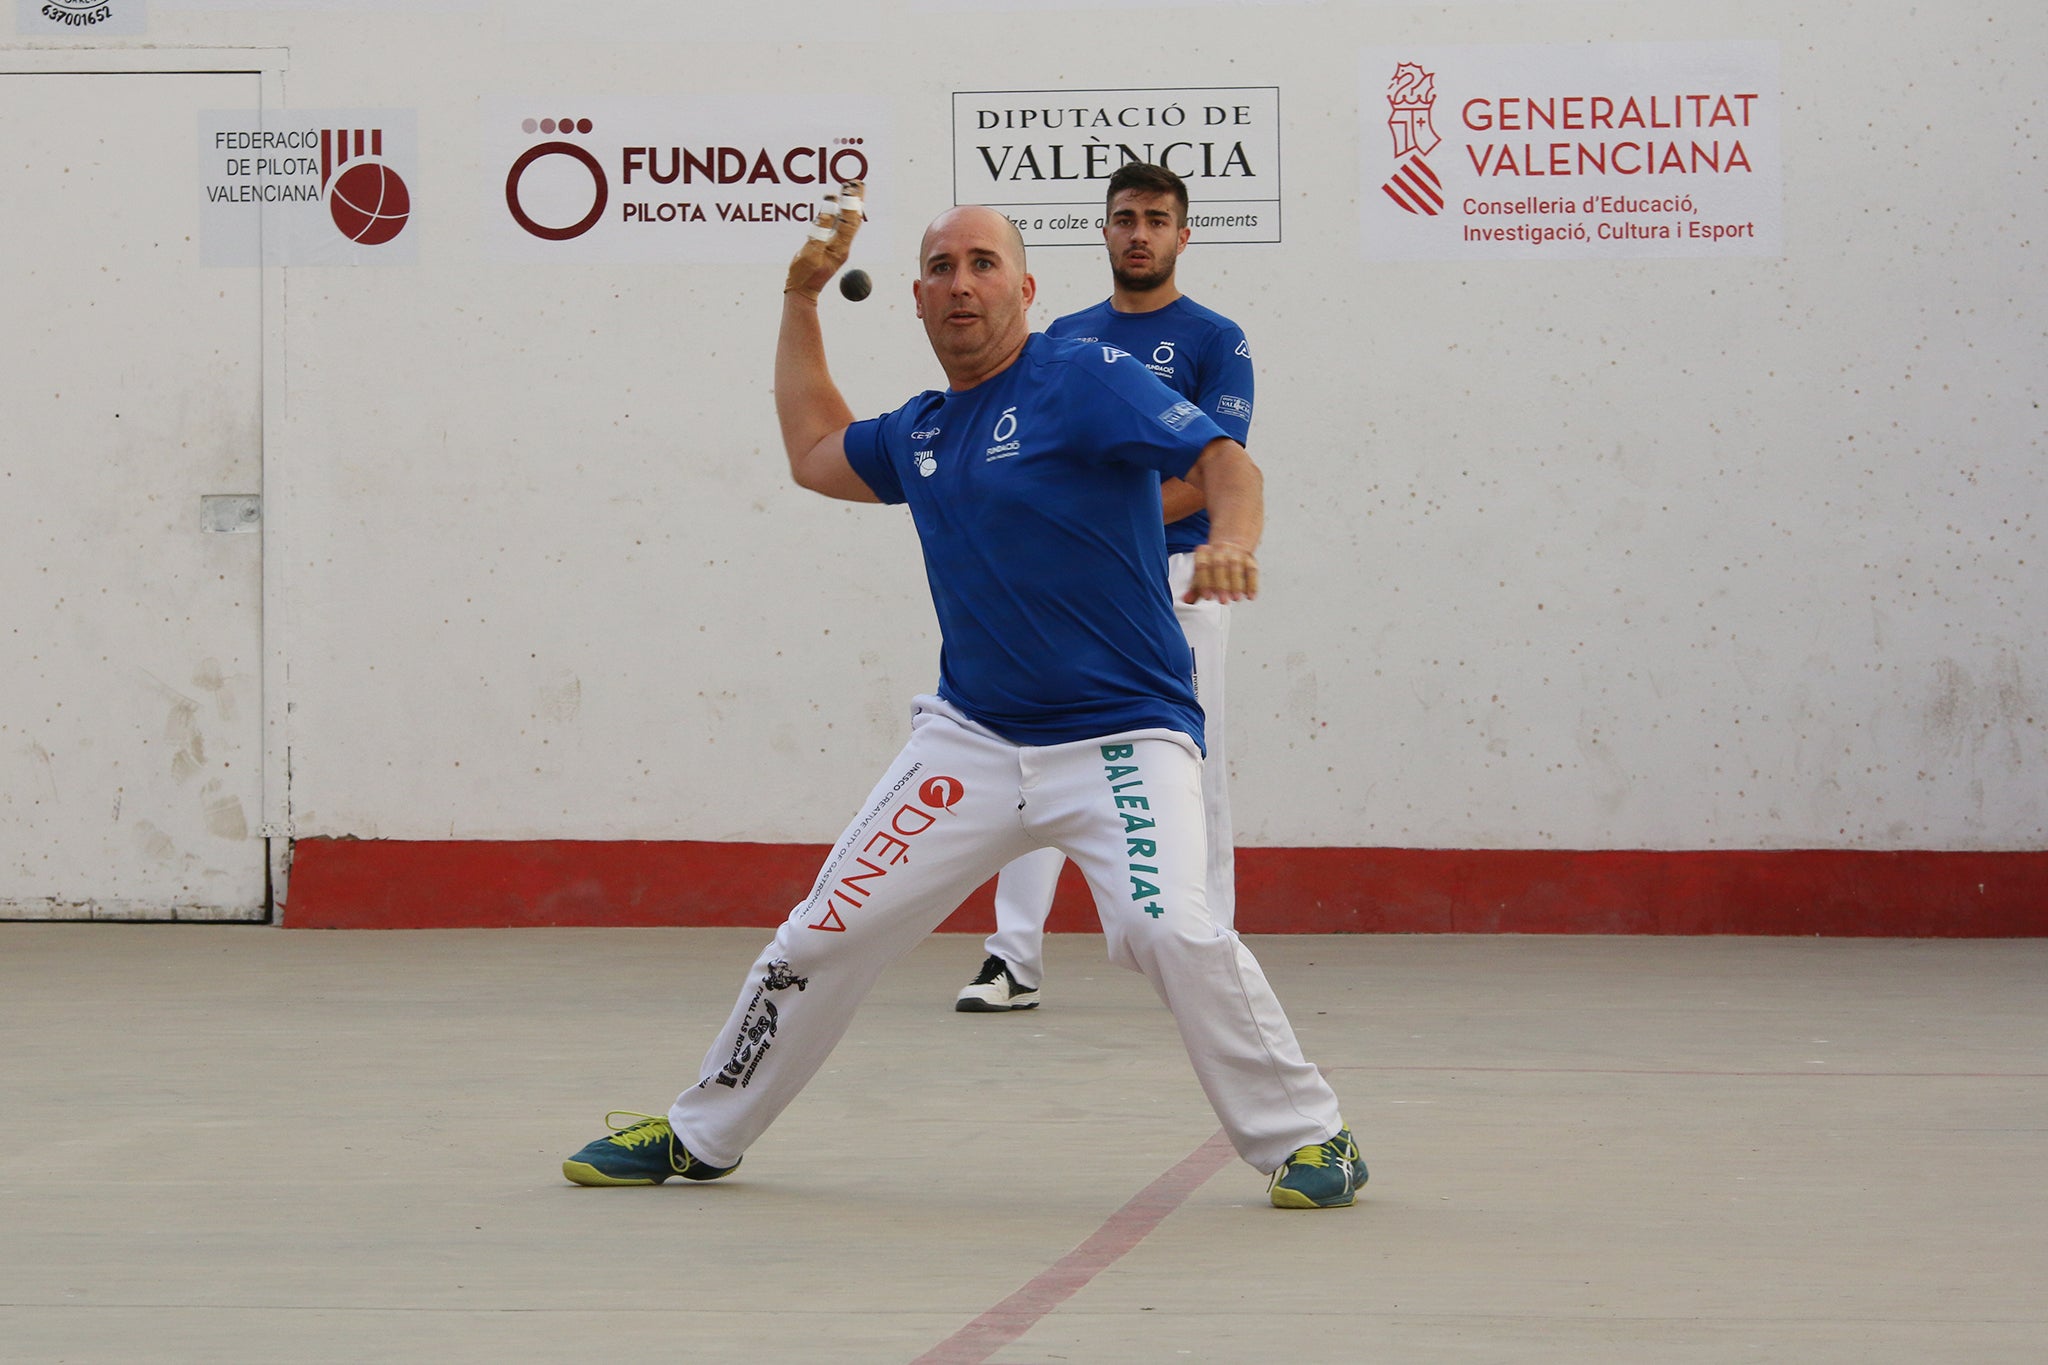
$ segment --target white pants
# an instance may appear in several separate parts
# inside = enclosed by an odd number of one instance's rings
[[[1145,974],[1173,1015],[1199,1082],[1240,1156],[1262,1171],[1274,1170],[1298,1147],[1330,1140],[1341,1127],[1337,1099],[1318,1069],[1304,1059],[1290,1024],[1251,953],[1207,913],[1200,758],[1184,735],[1149,730],[1050,747],[1011,745],[935,697],[914,703],[911,737],[828,858],[809,896],[794,909],[752,967],[729,1019],[706,1056],[700,1079],[669,1110],[675,1131],[692,1154],[717,1166],[736,1162],[824,1063],[881,971],[915,945],[998,867],[1039,846],[1060,847],[1082,868],[1094,894],[1112,962]]]
[[[1204,712],[1206,759],[1203,764],[1202,786],[1208,847],[1206,878],[1207,899],[1212,920],[1224,930],[1235,926],[1234,840],[1225,745],[1225,668],[1229,621],[1227,606],[1209,600],[1187,605],[1181,599],[1193,577],[1193,554],[1182,553],[1169,556],[1169,583],[1178,620],[1193,653],[1198,696]],[[996,931],[986,940],[985,951],[1006,961],[1020,986],[1036,990],[1043,980],[1043,934],[1066,855],[1056,848],[1046,848],[1012,861],[999,874],[995,896]]]

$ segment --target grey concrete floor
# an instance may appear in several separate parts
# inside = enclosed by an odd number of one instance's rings
[[[1052,939],[1045,1008],[1025,1015],[956,1016],[949,1002],[981,958],[978,939],[934,937],[886,976],[831,1064],[727,1182],[617,1191],[569,1187],[558,1167],[615,1106],[659,1112],[695,1068],[765,930],[573,930],[332,934],[194,926],[0,924],[0,1361],[567,1361],[641,1353],[690,1362],[1752,1362],[2042,1362],[2048,1346],[2048,942],[1273,936],[1252,941],[1313,1056],[1337,1084],[1374,1176],[1353,1210],[1287,1214],[1267,1207],[1261,1177],[1234,1159],[1167,1200],[1140,1241],[1117,1212],[1217,1132],[1165,1014],[1143,981],[1106,965],[1096,936]],[[1124,1248],[1054,1283],[1051,1267],[1121,1227]],[[1036,1308],[991,1319],[997,1304],[1035,1287]]]

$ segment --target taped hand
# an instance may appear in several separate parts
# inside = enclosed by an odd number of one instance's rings
[[[1206,599],[1226,603],[1256,598],[1259,585],[1259,570],[1255,556],[1247,549],[1229,541],[1214,541],[1195,548],[1192,581],[1182,600],[1190,604]]]
[[[849,257],[852,242],[863,220],[864,181],[844,182],[836,195],[828,194],[807,239],[790,264],[784,293],[794,292],[815,301],[822,290]]]

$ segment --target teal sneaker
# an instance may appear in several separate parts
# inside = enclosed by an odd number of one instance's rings
[[[1270,1187],[1271,1203],[1278,1208],[1301,1209],[1346,1207],[1354,1204],[1356,1188],[1365,1184],[1369,1175],[1348,1126],[1329,1141],[1300,1148],[1273,1175]]]
[[[676,1137],[667,1118],[626,1111],[614,1111],[605,1117],[612,1135],[592,1141],[563,1163],[563,1174],[570,1182],[585,1186],[631,1186],[659,1184],[674,1176],[701,1181],[719,1179],[738,1167],[739,1161],[728,1167],[713,1167],[693,1157]],[[621,1116],[635,1121],[621,1126],[614,1121]]]

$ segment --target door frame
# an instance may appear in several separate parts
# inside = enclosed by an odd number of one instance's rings
[[[291,503],[284,478],[282,377],[286,374],[285,267],[264,264],[259,268],[262,520],[260,530],[260,725],[261,809],[256,833],[264,840],[269,886],[262,919],[275,926],[285,897],[292,841],[289,710],[287,692],[288,626],[285,555],[278,549],[290,541]],[[98,47],[40,45],[0,47],[0,75],[62,74],[66,75],[245,74],[257,76],[261,112],[284,108],[284,74],[289,68],[289,49],[116,46]],[[194,181],[195,229],[198,187]]]

